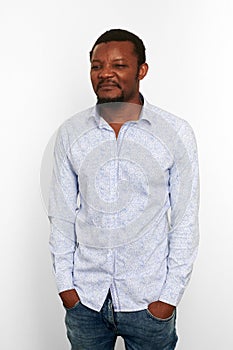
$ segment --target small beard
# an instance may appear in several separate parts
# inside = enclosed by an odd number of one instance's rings
[[[97,104],[111,103],[120,102],[124,102],[124,93],[122,92],[123,93],[119,96],[114,98],[107,98],[109,97],[104,98],[104,97],[102,98],[97,96]]]

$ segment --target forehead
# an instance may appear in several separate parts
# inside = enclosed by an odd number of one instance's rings
[[[112,60],[120,58],[133,60],[137,60],[137,57],[134,50],[134,45],[132,42],[128,41],[110,41],[112,42],[101,43],[96,46],[93,51],[92,57],[92,61],[95,60],[99,60],[108,59]]]

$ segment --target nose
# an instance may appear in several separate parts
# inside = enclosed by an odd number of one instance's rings
[[[110,78],[114,76],[114,73],[111,67],[109,66],[104,66],[99,72],[99,78],[101,79],[105,79]]]

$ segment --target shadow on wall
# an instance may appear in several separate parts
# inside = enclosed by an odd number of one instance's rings
[[[48,212],[49,190],[53,167],[53,151],[55,143],[57,133],[58,129],[57,129],[50,139],[44,151],[41,162],[40,175],[40,187],[42,200],[46,215]]]

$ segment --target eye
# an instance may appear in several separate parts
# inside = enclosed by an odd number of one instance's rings
[[[101,66],[99,65],[93,65],[92,67],[91,65],[91,70],[96,70],[101,69]]]
[[[117,68],[121,68],[119,69],[127,67],[127,65],[123,64],[117,64],[113,65]]]

